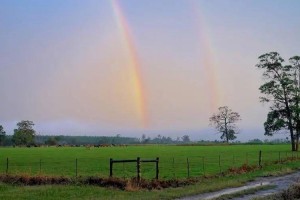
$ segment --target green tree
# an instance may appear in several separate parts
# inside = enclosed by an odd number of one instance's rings
[[[300,93],[299,87],[300,83],[300,75],[299,71],[300,63],[300,56],[295,56],[289,59],[290,63],[289,65],[284,64],[284,59],[276,52],[271,52],[262,55],[258,58],[259,62],[256,67],[263,70],[263,74],[264,84],[260,86],[259,90],[264,96],[260,98],[261,102],[265,102],[270,103],[270,110],[267,116],[267,120],[264,124],[265,131],[265,135],[271,136],[275,133],[284,130],[288,130],[289,132],[292,150],[293,151],[297,151],[300,132],[300,120],[299,115],[300,111],[299,107]]]
[[[226,141],[227,143],[231,140],[232,140],[236,139],[236,135],[238,132],[237,126],[236,125],[237,121],[241,120],[239,113],[235,112],[234,112],[226,106],[224,106],[218,108],[218,113],[213,114],[212,117],[209,118],[210,124],[216,128],[218,132],[222,133],[221,138],[222,139]]]
[[[46,145],[53,146],[57,145],[60,139],[60,137],[58,136],[51,136],[53,137],[49,137],[45,142]]]
[[[0,125],[0,145],[3,145],[6,138],[6,131],[5,133],[4,129],[2,125]]]
[[[18,128],[14,130],[13,138],[12,139],[15,145],[30,145],[34,144],[35,132],[35,131],[33,128],[34,124],[32,121],[24,120],[16,124]]]
[[[182,139],[183,143],[189,143],[190,141],[189,135],[185,135],[181,137],[183,138]]]

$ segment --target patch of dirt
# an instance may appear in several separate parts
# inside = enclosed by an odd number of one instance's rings
[[[245,200],[257,198],[259,197],[263,199],[268,196],[277,193],[285,198],[278,198],[279,199],[287,199],[285,200],[294,199],[300,197],[300,185],[293,187],[293,192],[287,189],[292,185],[300,181],[300,171],[286,175],[277,177],[267,177],[259,178],[254,181],[250,182],[244,186],[235,188],[229,188],[214,192],[211,192],[197,195],[185,197],[177,200],[196,200],[200,199],[207,200],[216,198],[226,194],[232,194],[250,189],[251,189],[265,185],[272,185],[277,186],[271,189],[263,190],[258,191],[253,194],[241,196],[242,197],[230,198],[236,200]],[[277,195],[275,199],[278,197]]]

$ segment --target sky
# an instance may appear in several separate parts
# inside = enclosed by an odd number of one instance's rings
[[[119,0],[0,0],[0,122],[8,134],[12,134],[17,122],[21,120],[32,120],[39,135],[118,135],[139,137],[143,134],[153,137],[159,134],[175,138],[187,134],[194,140],[220,139],[218,134],[209,124],[209,118],[221,106],[229,106],[232,110],[240,113],[242,121],[238,123],[240,131],[237,139],[243,141],[255,138],[265,139],[263,125],[270,105],[259,103],[259,86],[263,83],[262,72],[255,68],[259,56],[267,52],[278,51],[285,60],[295,55],[300,55],[300,40],[299,11],[300,1],[296,0]],[[285,137],[288,135],[280,135],[276,137]]]

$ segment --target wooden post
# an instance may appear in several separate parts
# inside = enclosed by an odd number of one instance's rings
[[[202,165],[203,172],[204,177],[205,175],[205,157],[202,157],[202,161],[203,167]]]
[[[190,176],[190,168],[189,159],[187,157],[187,173],[188,179]]]
[[[113,160],[114,159],[110,158],[110,173],[109,177],[112,177],[113,175]]]
[[[261,168],[262,167],[261,163],[262,159],[262,151],[260,149],[259,154],[259,167]]]
[[[175,169],[175,160],[173,156],[173,163],[172,161],[173,167],[173,177],[174,179],[176,174]]]
[[[125,181],[125,162],[122,163],[123,167],[123,178]]]
[[[78,161],[76,157],[75,168],[76,178],[78,174]]]
[[[279,150],[279,158],[278,162],[281,163],[281,152]]]
[[[7,156],[6,169],[6,174],[8,174],[9,161],[8,157]]]
[[[41,162],[41,158],[39,164],[39,170],[41,174],[41,167],[42,163]]]
[[[157,157],[156,160],[156,179],[158,179],[159,175],[159,157]]]
[[[221,157],[219,153],[219,170],[221,174]]]
[[[141,177],[141,168],[140,170],[141,165],[140,161],[140,157],[137,157],[137,180],[139,181]]]

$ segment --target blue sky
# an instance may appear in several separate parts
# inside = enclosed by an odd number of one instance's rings
[[[37,130],[42,134],[73,134],[96,135],[114,135],[118,133],[139,136],[146,133],[152,136],[159,133],[167,136],[176,137],[190,132],[193,138],[198,140],[207,138],[218,139],[209,126],[208,119],[218,106],[227,105],[241,114],[243,121],[239,124],[242,131],[237,139],[263,138],[263,124],[269,106],[260,104],[258,87],[262,83],[261,74],[255,67],[259,55],[271,51],[277,51],[286,59],[299,54],[300,16],[299,9],[300,1],[294,0],[245,0],[241,1],[227,0],[186,0],[120,0],[122,12],[130,28],[141,69],[147,101],[147,105],[150,122],[149,127],[142,127],[136,115],[134,102],[131,95],[127,63],[128,59],[120,42],[120,30],[117,25],[117,20],[113,13],[111,1],[107,0],[98,1],[94,0],[27,0],[23,1],[11,0],[0,0],[0,90],[2,95],[0,123],[11,133],[17,121],[24,119],[34,120]],[[210,80],[214,80],[218,90],[213,91]],[[209,70],[215,70],[214,79],[209,78]],[[211,98],[217,98],[217,105],[211,106]],[[208,60],[209,65],[205,64],[204,60]]]

